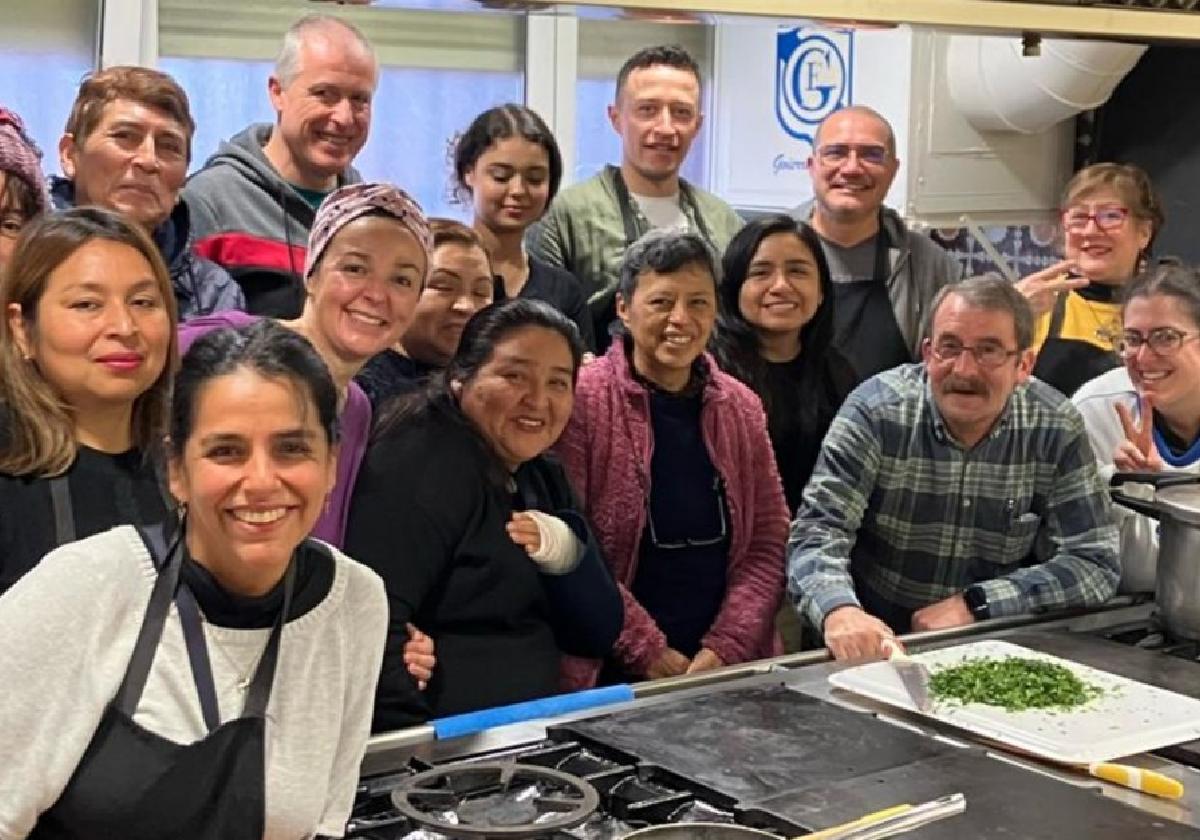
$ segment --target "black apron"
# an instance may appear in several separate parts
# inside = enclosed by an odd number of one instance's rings
[[[616,288],[608,291],[600,301],[593,300],[590,304],[593,314],[595,339],[598,353],[603,354],[611,342],[613,336],[619,332],[619,322],[616,315]],[[610,164],[607,169],[611,172],[619,210],[622,220],[626,249],[648,231],[638,223],[638,213],[619,168]],[[715,257],[719,262],[721,249],[717,247],[699,209],[690,187],[681,178],[679,182],[680,198],[686,217],[695,222],[703,239],[714,249]]]
[[[890,272],[886,235],[881,225],[877,235],[872,277],[869,281],[839,282],[833,284],[834,293],[835,345],[849,361],[860,382],[882,372],[914,360],[897,321],[888,290]]]
[[[216,695],[198,608],[188,588],[178,584],[183,561],[182,528],[169,550],[161,527],[139,528],[159,571],[124,678],[59,800],[41,816],[28,838],[35,840],[261,840],[265,829],[265,714],[272,687],[283,623],[290,609],[296,565],[294,559],[285,575],[283,604],[248,689],[241,718],[219,724]],[[179,745],[141,727],[132,720],[155,656],[172,600],[177,602],[182,629],[209,735],[191,744]],[[61,545],[74,539],[74,524],[65,477],[51,480],[57,538]]]
[[[1038,352],[1033,375],[1070,397],[1086,382],[1119,366],[1122,362],[1115,351],[1105,350],[1087,341],[1070,339],[1061,337],[1067,302],[1067,293],[1057,296],[1052,312],[1047,338]]]

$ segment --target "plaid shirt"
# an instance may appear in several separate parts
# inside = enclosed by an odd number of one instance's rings
[[[856,604],[902,633],[910,629],[912,612],[979,583],[985,592],[992,617],[1064,607],[1099,605],[1114,594],[1119,575],[1118,540],[1106,487],[1100,479],[1080,415],[1067,398],[1035,379],[1016,389],[991,432],[972,449],[963,449],[952,437],[936,409],[923,365],[912,363],[872,377],[851,394],[831,426],[790,533],[788,590],[798,610],[819,630],[831,609]]]

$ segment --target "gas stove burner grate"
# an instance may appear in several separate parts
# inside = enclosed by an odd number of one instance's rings
[[[448,836],[460,838],[494,838],[498,840],[518,840],[542,836],[577,826],[586,821],[599,805],[599,794],[589,782],[574,775],[550,768],[513,762],[468,762],[435,768],[403,780],[391,793],[392,802],[399,811],[419,825]]]

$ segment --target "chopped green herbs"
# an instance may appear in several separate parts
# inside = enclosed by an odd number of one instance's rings
[[[984,658],[965,661],[961,664],[937,669],[930,677],[930,691],[935,698],[954,700],[963,703],[978,703],[1001,707],[1007,711],[1020,711],[1034,709],[1075,709],[1101,694],[1103,689],[1084,682],[1064,666],[1034,659],[1010,657],[1001,659]]]

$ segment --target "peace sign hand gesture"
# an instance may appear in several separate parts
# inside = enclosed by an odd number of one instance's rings
[[[1118,445],[1113,455],[1114,464],[1118,472],[1137,472],[1148,471],[1157,472],[1163,470],[1165,465],[1156,448],[1153,437],[1153,407],[1150,398],[1139,394],[1139,419],[1135,421],[1128,406],[1120,402],[1115,406],[1125,437]]]

